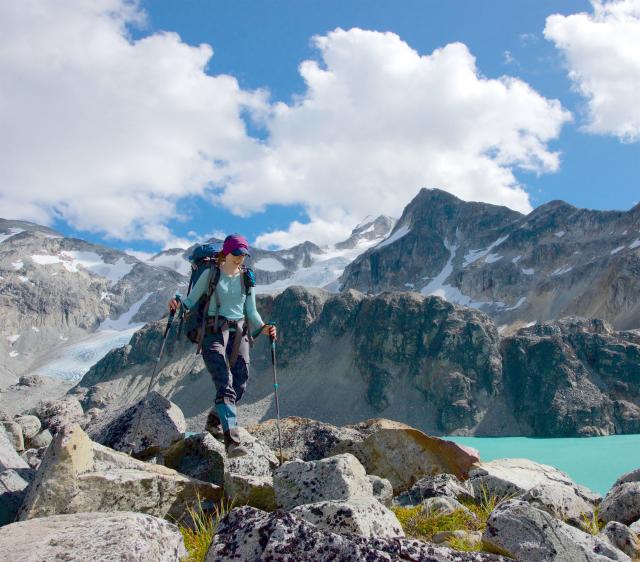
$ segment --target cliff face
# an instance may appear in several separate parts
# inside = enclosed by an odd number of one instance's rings
[[[360,419],[380,416],[401,421],[435,434],[574,436],[640,432],[640,334],[634,331],[618,332],[602,321],[567,319],[522,329],[516,335],[502,338],[491,320],[478,310],[454,305],[438,297],[427,297],[414,293],[389,292],[369,297],[353,289],[337,295],[322,290],[292,287],[276,297],[260,297],[258,305],[264,318],[277,322],[280,335],[277,352],[280,405],[283,415],[305,416],[336,424],[353,423]],[[71,392],[82,399],[86,408],[130,401],[144,392],[153,367],[164,323],[154,323],[137,333],[130,345],[110,353],[94,367]],[[214,390],[209,376],[191,345],[170,336],[158,378],[158,389],[183,409],[195,429],[201,424],[213,402]],[[268,341],[259,337],[252,352],[251,377],[246,396],[240,404],[240,415],[244,424],[274,415],[272,376]]]
[[[500,206],[462,201],[444,191],[423,189],[406,208],[389,237],[354,260],[341,277],[341,287],[376,293],[387,290],[412,290],[442,296],[454,303],[475,307],[490,315],[496,323],[512,330],[528,322],[548,320],[570,315],[604,318],[619,329],[640,328],[640,205],[626,212],[578,209],[561,201],[553,201],[539,207],[526,216]]]

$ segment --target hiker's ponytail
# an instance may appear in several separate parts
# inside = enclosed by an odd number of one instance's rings
[[[216,265],[219,269],[221,267],[223,262],[225,261],[225,257],[226,257],[223,251],[222,250],[217,253],[215,259]]]

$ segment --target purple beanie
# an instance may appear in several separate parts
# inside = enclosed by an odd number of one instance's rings
[[[223,251],[224,255],[228,255],[233,251],[238,249],[242,250],[245,255],[249,255],[249,246],[247,240],[242,236],[238,234],[233,234],[226,237],[223,244]]]

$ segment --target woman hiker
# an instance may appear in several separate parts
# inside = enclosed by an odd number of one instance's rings
[[[256,308],[255,291],[251,289],[246,295],[243,262],[250,254],[247,240],[242,235],[232,234],[224,240],[223,247],[216,259],[216,266],[220,271],[219,279],[209,305],[205,334],[202,344],[202,353],[205,364],[212,377],[216,390],[215,409],[209,416],[208,425],[217,425],[216,413],[222,426],[225,445],[228,457],[235,457],[247,454],[247,450],[241,445],[237,421],[236,404],[244,394],[249,374],[249,334],[264,334],[276,338],[276,327],[264,323]],[[199,300],[208,290],[209,274],[202,274],[182,304],[188,309],[197,304]],[[173,298],[169,303],[169,311],[176,312],[181,303]],[[245,309],[248,319],[249,326],[245,326]]]

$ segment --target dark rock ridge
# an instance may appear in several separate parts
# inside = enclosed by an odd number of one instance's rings
[[[501,337],[489,317],[479,311],[454,305],[440,298],[396,291],[369,297],[352,289],[337,295],[322,290],[292,287],[277,296],[261,297],[258,304],[264,319],[278,322],[280,334],[277,354],[281,409],[284,415],[308,417],[339,425],[380,416],[396,420],[434,434],[572,436],[640,432],[640,332],[615,330],[604,321],[572,318],[521,329],[515,336]],[[158,351],[164,322],[150,324],[136,334],[129,345],[113,351],[95,365],[70,393],[80,398],[85,409],[127,403],[144,393]],[[208,373],[191,345],[170,335],[158,378],[158,391],[180,406],[193,429],[200,430],[213,401],[214,390]],[[240,405],[240,418],[247,424],[274,416],[271,363],[267,340],[258,338],[252,353],[252,374],[247,393]]]
[[[359,256],[346,268],[340,280],[342,290],[352,288],[368,292],[408,289],[443,295],[451,301],[479,308],[491,316],[500,325],[522,324],[574,315],[603,318],[619,329],[640,328],[640,205],[628,211],[599,211],[576,208],[562,201],[552,201],[540,206],[526,216],[504,207],[476,202],[465,202],[444,191],[422,189],[408,205],[388,238]]]

